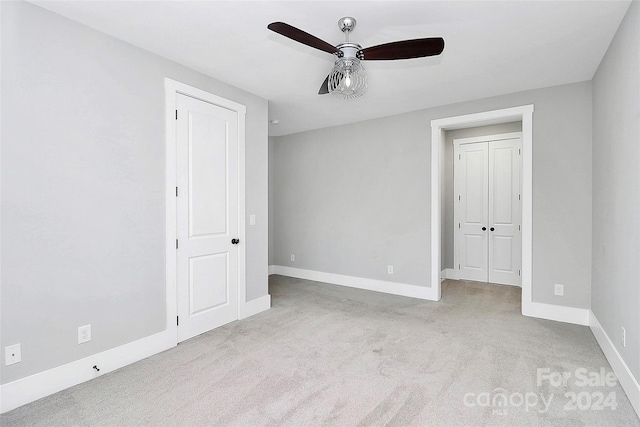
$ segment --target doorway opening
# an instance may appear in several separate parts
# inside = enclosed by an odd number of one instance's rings
[[[447,118],[432,120],[431,151],[431,285],[435,290],[434,295],[438,301],[441,297],[441,278],[443,249],[442,230],[442,222],[445,215],[444,167],[446,146],[446,132],[450,131],[516,122],[521,123],[522,141],[522,165],[521,210],[521,259],[522,309],[524,314],[529,311],[532,301],[532,181],[532,135],[533,105],[524,106]]]

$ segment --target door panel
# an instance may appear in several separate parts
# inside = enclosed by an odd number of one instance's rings
[[[468,224],[482,224],[486,219],[485,211],[486,204],[484,195],[487,183],[485,166],[486,160],[486,147],[465,147],[462,151],[462,155],[466,157],[465,166],[465,172],[463,178],[465,186],[463,193],[465,199],[464,208],[464,222]]]
[[[227,164],[228,160],[226,122],[214,116],[203,114],[197,111],[189,111],[189,163],[189,209],[190,217],[189,221],[190,237],[211,235],[224,233],[228,235],[227,226]]]
[[[228,296],[225,287],[214,285],[217,283],[226,283],[228,280],[228,253],[222,253],[190,258],[189,263],[190,295],[190,315],[197,314],[224,304],[228,301]]]
[[[178,314],[179,318],[178,341],[182,341],[237,319],[237,305],[238,255],[237,246],[231,243],[231,239],[236,238],[238,231],[238,120],[237,113],[218,106],[183,95],[177,95],[178,116],[177,123],[177,175],[178,186],[177,215],[178,247],[177,252]]]
[[[465,254],[464,261],[465,268],[480,270],[485,270],[484,250],[485,244],[485,238],[481,235],[468,235],[465,236]]]
[[[493,271],[508,272],[512,271],[515,265],[513,254],[513,237],[509,236],[494,236],[492,240],[493,242],[490,259],[493,261]]]
[[[512,175],[513,166],[512,151],[512,147],[497,147],[492,143],[490,146],[490,153],[492,165],[490,165],[491,178],[489,187],[491,192],[490,197],[492,208],[492,221],[494,225],[500,223],[509,224],[513,223],[513,211],[512,207],[514,194]]]

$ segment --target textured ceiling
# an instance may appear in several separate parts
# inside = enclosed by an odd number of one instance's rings
[[[536,88],[588,80],[592,78],[631,1],[410,1],[321,1],[91,1],[36,1],[35,4],[187,66],[269,100],[270,119],[279,119],[280,125],[270,124],[270,135],[281,135],[353,122],[425,108]],[[367,94],[356,100],[341,100],[330,95],[318,96],[317,91],[332,66],[334,56],[305,46],[267,30],[266,26],[273,21],[284,21],[335,45],[344,40],[336,22],[343,16],[354,16],[358,23],[350,39],[366,47],[398,40],[437,36],[445,38],[444,53],[437,57],[397,61],[364,61],[370,83]]]

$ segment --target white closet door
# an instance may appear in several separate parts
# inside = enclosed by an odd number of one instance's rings
[[[486,230],[489,218],[488,199],[488,144],[486,143],[467,144],[460,145],[456,151],[457,163],[454,185],[456,189],[457,199],[457,227],[458,277],[462,279],[481,281],[487,281],[488,273],[488,235]]]
[[[489,143],[489,232],[489,272],[488,281],[492,283],[516,285],[521,285],[521,233],[520,229],[521,217],[520,183],[521,145],[521,139],[498,140]]]
[[[238,232],[238,117],[236,112],[184,95],[177,95],[177,172],[178,176],[177,223],[178,240],[177,261],[178,313],[179,317],[178,334],[179,342],[237,319],[238,267],[238,254],[237,245],[232,243]]]
[[[505,138],[494,137],[495,141],[484,138],[470,138],[455,141],[454,154],[455,239],[456,263],[455,268],[459,279],[514,285],[521,284],[521,160],[521,137]]]

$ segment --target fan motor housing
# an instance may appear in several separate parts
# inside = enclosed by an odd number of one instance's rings
[[[338,49],[342,52],[345,58],[355,58],[358,56],[358,52],[363,49],[362,48],[359,44],[349,42],[345,42],[338,45],[335,47]]]

